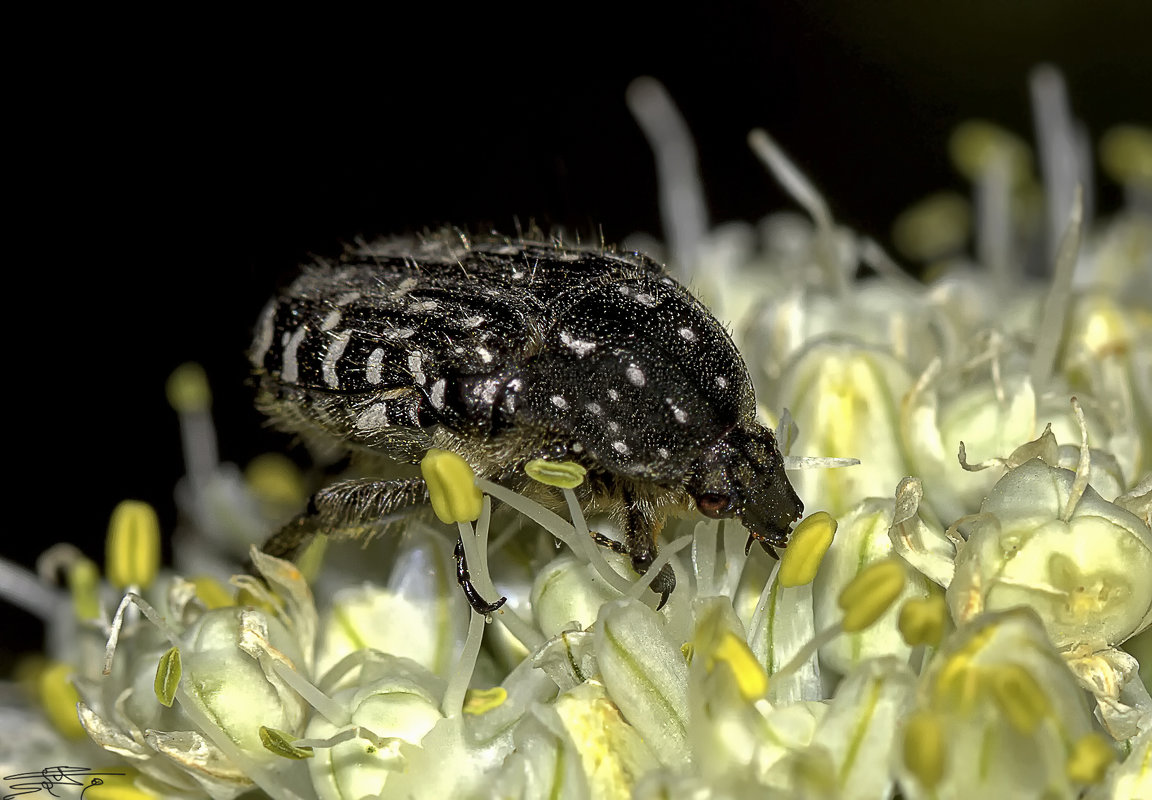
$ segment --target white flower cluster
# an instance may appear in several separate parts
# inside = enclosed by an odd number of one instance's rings
[[[132,771],[107,797],[233,798],[257,789],[274,798],[806,798],[1152,797],[1152,421],[1152,132],[1120,128],[1102,145],[1105,167],[1126,188],[1126,207],[1112,220],[1090,220],[1079,192],[1088,171],[1057,77],[1042,69],[1033,85],[1047,136],[1040,149],[1048,227],[1043,224],[1026,146],[989,124],[965,125],[952,141],[953,159],[974,185],[977,260],[962,255],[968,204],[957,198],[933,198],[898,221],[896,239],[911,257],[930,261],[928,282],[912,281],[874,244],[834,224],[826,203],[766,135],[754,132],[750,144],[811,217],[775,214],[758,227],[707,228],[693,195],[694,165],[667,153],[691,152],[669,100],[653,82],[637,82],[628,97],[646,130],[658,129],[673,261],[734,331],[767,409],[790,409],[775,421],[808,512],[779,563],[745,548],[746,532],[736,523],[673,521],[660,554],[676,571],[678,587],[662,610],[623,559],[594,545],[562,465],[536,477],[568,498],[569,520],[492,483],[478,486],[506,507],[495,516],[486,497],[476,527],[460,522],[478,591],[510,599],[486,624],[461,598],[450,547],[457,531],[413,521],[364,550],[339,544],[307,553],[298,567],[251,550],[257,578],[187,578],[156,570],[149,523],[139,508],[113,524],[107,576],[127,594],[114,615],[93,565],[64,553],[71,597],[52,656],[70,664],[84,733]],[[262,461],[245,480],[202,451],[207,402],[196,376],[182,376],[171,393],[190,434],[189,478],[180,493],[193,527],[177,550],[183,574],[232,572],[229,560],[266,534],[302,496],[299,479],[284,463]],[[1022,266],[1034,251],[1052,268],[1044,280],[1028,278]],[[41,677],[60,695],[70,670],[54,668]],[[471,504],[469,480],[436,489]],[[66,733],[69,714],[56,702],[48,711]]]

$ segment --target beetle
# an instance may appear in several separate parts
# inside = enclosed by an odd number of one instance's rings
[[[337,262],[311,265],[264,309],[249,356],[258,384],[257,405],[275,426],[329,452],[366,452],[413,465],[433,446],[460,454],[481,477],[531,493],[523,465],[535,459],[575,461],[587,470],[587,481],[577,490],[583,511],[607,513],[623,532],[623,543],[595,533],[596,541],[627,555],[637,573],[645,574],[657,554],[656,539],[669,513],[696,510],[711,518],[736,518],[769,553],[784,545],[804,506],[789,483],[773,433],[755,420],[755,393],[744,361],[722,324],[658,263],[640,253],[527,239],[483,238],[445,233],[419,238],[399,238],[349,249]],[[269,540],[264,551],[288,556],[316,532],[356,534],[378,530],[382,521],[428,505],[427,486],[421,478],[361,479],[340,481],[314,494],[305,512]],[[473,608],[486,614],[504,602],[486,603],[471,585],[459,542],[456,551],[458,577]],[[665,565],[650,586],[665,603],[676,582],[671,565]]]

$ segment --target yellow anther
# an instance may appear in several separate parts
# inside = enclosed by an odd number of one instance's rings
[[[70,679],[75,671],[69,664],[56,662],[48,665],[40,673],[37,680],[37,694],[49,720],[58,731],[67,738],[78,739],[83,738],[87,735],[79,720],[77,709],[80,698]]]
[[[1116,182],[1124,184],[1131,183],[1142,184],[1146,186],[1152,185],[1152,129],[1134,125],[1120,125],[1112,128],[1105,133],[1101,141],[1099,151],[1101,163],[1106,173]]]
[[[781,586],[792,587],[808,584],[813,581],[837,530],[837,521],[829,513],[821,511],[813,514],[803,520],[795,529],[789,545],[782,553],[778,579]]]
[[[247,588],[240,588],[236,594],[236,600],[235,605],[242,607],[249,607],[261,610],[272,614],[276,614],[280,611],[272,605],[267,598],[254,592]]]
[[[947,659],[937,675],[934,688],[934,698],[941,708],[967,713],[972,709],[980,687],[978,671],[974,666],[970,655],[957,653]]]
[[[420,463],[422,474],[428,486],[430,501],[436,515],[441,522],[448,524],[473,521],[479,518],[482,510],[483,493],[474,485],[475,475],[472,469],[464,459],[452,452],[433,448],[429,450]]]
[[[992,123],[981,120],[972,120],[961,123],[949,138],[949,153],[955,168],[969,180],[976,180],[998,162],[1002,161],[1012,177],[1019,179],[1027,176],[1031,160],[1030,149],[1019,137]]]
[[[724,632],[707,662],[710,669],[723,662],[730,668],[741,696],[746,701],[752,701],[763,697],[768,689],[768,675],[753,653],[744,639],[731,632]]]
[[[154,682],[154,693],[161,704],[167,707],[171,707],[173,703],[182,673],[182,666],[180,654],[178,648],[174,646],[164,653],[159,660]]]
[[[166,384],[166,394],[170,406],[179,413],[190,413],[207,411],[211,404],[211,394],[206,375],[201,365],[193,362],[187,362],[176,368],[169,377]]]
[[[303,478],[299,469],[289,458],[279,453],[265,453],[254,458],[245,469],[245,478],[253,493],[263,501],[284,506],[300,505],[306,498],[306,491]]]
[[[232,591],[215,578],[202,574],[191,579],[197,597],[208,610],[234,605]]]
[[[1052,711],[1049,699],[1043,689],[1030,672],[1018,664],[1007,664],[999,667],[989,669],[987,679],[996,702],[1014,728],[1022,734],[1031,734],[1042,719]]]
[[[527,463],[524,468],[528,476],[540,483],[566,489],[575,489],[584,482],[587,471],[584,467],[574,462],[565,461],[557,462],[540,459],[535,459]]]
[[[315,581],[323,565],[328,546],[330,540],[328,536],[314,536],[295,557],[295,562],[301,574],[307,582],[311,583]]]
[[[944,596],[937,591],[924,598],[911,598],[903,604],[899,616],[898,627],[906,643],[912,646],[924,645],[937,646],[942,639],[948,618],[948,610]]]
[[[964,247],[969,237],[971,222],[968,201],[957,193],[943,192],[925,198],[900,214],[893,225],[893,241],[898,251],[909,258],[928,260],[955,253]]]
[[[155,578],[160,566],[160,533],[157,515],[151,506],[141,501],[124,500],[115,508],[110,520],[106,544],[106,572],[109,581],[120,590],[133,585],[146,589]]]
[[[313,747],[297,747],[291,743],[299,738],[283,731],[265,726],[260,726],[259,733],[261,744],[269,751],[279,756],[294,760],[309,758],[313,756]]]
[[[506,701],[508,695],[507,690],[502,687],[498,686],[487,689],[469,689],[466,694],[462,713],[474,715],[481,715],[498,707]]]
[[[97,565],[88,558],[79,558],[67,567],[66,578],[74,613],[78,620],[90,620],[97,619],[101,616],[100,585],[101,577]]]
[[[1100,734],[1088,733],[1078,739],[1073,746],[1066,763],[1066,774],[1071,781],[1084,784],[1092,784],[1100,782],[1116,757],[1114,749]]]
[[[906,582],[906,571],[899,561],[889,558],[871,564],[861,572],[844,588],[838,599],[838,605],[845,613],[841,626],[846,633],[858,632],[870,626],[888,609],[903,590]]]
[[[932,789],[940,782],[944,774],[946,763],[943,728],[940,720],[936,715],[926,712],[916,712],[909,716],[905,725],[903,741],[903,758],[905,766],[920,782],[926,789]]]

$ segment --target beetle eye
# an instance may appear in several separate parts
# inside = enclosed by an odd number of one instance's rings
[[[729,507],[730,499],[728,495],[717,493],[703,493],[697,500],[697,505],[700,511],[707,516],[714,517],[725,511]]]

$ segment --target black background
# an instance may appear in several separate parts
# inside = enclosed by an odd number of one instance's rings
[[[1096,138],[1109,124],[1152,119],[1151,11],[1145,2],[1016,1],[804,3],[783,0],[763,4],[713,3],[686,11],[664,4],[438,8],[424,16],[384,6],[369,15],[237,17],[234,12],[52,19],[10,31],[5,130],[17,141],[6,149],[9,206],[4,374],[11,431],[2,554],[27,564],[54,541],[74,541],[99,560],[108,513],[125,496],[155,504],[167,532],[176,521],[171,490],[182,469],[177,425],[163,392],[166,375],[185,359],[204,363],[213,385],[222,456],[237,463],[283,443],[252,410],[244,352],[262,302],[312,253],[333,254],[351,237],[416,230],[445,223],[510,231],[516,218],[617,240],[637,229],[660,234],[653,158],[624,104],[625,86],[638,75],[654,75],[667,85],[696,136],[712,220],[753,219],[789,203],[745,146],[748,129],[766,127],[825,193],[839,219],[886,242],[892,216],[931,190],[962,187],[946,158],[946,134],[963,118],[988,117],[1032,140],[1027,78],[1033,65],[1048,60],[1064,69],[1075,110]],[[30,616],[4,607],[3,667],[13,651],[37,646],[38,626]],[[1104,187],[1103,207],[1117,198]]]

